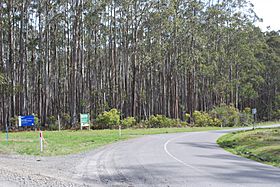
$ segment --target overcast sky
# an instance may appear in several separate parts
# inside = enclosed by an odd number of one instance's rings
[[[280,0],[249,0],[255,5],[254,9],[257,14],[260,18],[263,18],[263,23],[258,23],[257,25],[261,27],[263,31],[266,31],[267,26],[271,26],[271,30],[280,30]]]

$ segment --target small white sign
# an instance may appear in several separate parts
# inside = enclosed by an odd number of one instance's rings
[[[257,113],[257,109],[255,108],[252,109],[252,114],[256,115],[255,114]]]

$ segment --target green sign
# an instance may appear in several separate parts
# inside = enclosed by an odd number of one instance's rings
[[[82,131],[82,127],[89,127],[90,130],[90,115],[88,114],[80,114],[80,118],[81,128]]]
[[[90,120],[89,119],[89,114],[81,114],[81,124],[88,124]]]

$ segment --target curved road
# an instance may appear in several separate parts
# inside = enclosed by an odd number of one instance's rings
[[[81,164],[76,167],[77,173],[72,180],[79,181],[90,186],[191,186],[197,187],[200,186],[261,186],[280,186],[280,168],[276,168],[237,156],[233,155],[219,147],[216,143],[217,138],[224,134],[236,130],[223,130],[215,131],[157,135],[147,136],[140,138],[113,144],[91,152],[86,155]]]

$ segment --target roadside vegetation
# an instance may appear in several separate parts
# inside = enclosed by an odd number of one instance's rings
[[[221,104],[221,105],[215,107],[211,110],[207,112],[199,111],[195,111],[191,114],[185,112],[183,119],[178,119],[170,118],[164,115],[158,114],[149,116],[146,120],[142,120],[131,116],[126,117],[118,110],[114,108],[110,110],[102,112],[91,120],[91,126],[93,130],[100,129],[118,129],[120,125],[123,128],[158,128],[191,127],[226,127],[243,126],[247,126],[253,123],[253,118],[251,112],[251,108],[246,108],[243,110],[239,110],[232,105]],[[62,129],[67,130],[78,130],[80,127],[79,121],[75,126],[70,125],[70,121],[71,117],[69,114],[65,114],[61,115],[58,122],[58,117],[52,116],[47,117],[46,123],[43,126],[36,114],[35,113],[35,121],[37,129],[50,130],[59,130],[59,123]],[[18,118],[17,116],[10,119],[10,124],[9,129],[13,131],[28,130],[25,128],[18,128]]]
[[[148,1],[138,0],[109,1],[105,0],[78,0],[71,2],[64,0],[57,1],[19,0],[1,0],[0,7],[0,129],[5,128],[11,118],[21,115],[36,114],[41,125],[49,124],[60,116],[70,117],[67,126],[74,127],[79,122],[79,113],[88,113],[95,119],[101,112],[116,108],[123,114],[122,119],[133,115],[138,122],[148,118],[152,115],[161,114],[168,117],[182,120],[186,112],[193,114],[196,111],[207,111],[223,103],[232,104],[240,110],[244,110],[246,106],[258,108],[258,120],[270,121],[280,117],[280,33],[272,30],[264,32],[254,24],[260,20],[249,0],[152,0]],[[237,122],[229,120],[229,125]],[[206,119],[212,123],[218,122]]]
[[[41,154],[40,150],[39,137],[39,131],[10,132],[9,135],[8,144],[6,141],[6,133],[0,133],[0,154],[11,154],[32,155],[49,156],[64,155],[78,153],[87,151],[104,145],[145,135],[161,134],[168,133],[194,132],[203,131],[216,130],[220,130],[220,127],[190,127],[186,127],[160,128],[127,128],[121,130],[121,137],[119,134],[119,130],[115,129],[95,130],[88,131],[88,130],[79,131],[73,130],[51,131],[43,131],[44,141],[44,150]],[[260,123],[255,125],[271,125],[277,122],[268,122],[266,123]],[[234,128],[232,127],[224,127],[227,128]]]
[[[259,129],[255,130],[245,131],[236,132],[225,135],[218,139],[217,143],[223,148],[234,154],[235,154],[251,159],[267,164],[275,166],[280,167],[280,128],[274,128],[270,129]]]
[[[128,117],[121,119],[122,114],[116,109],[112,109],[99,114],[95,120],[93,120],[93,129],[115,129],[120,125],[124,128],[158,128],[191,127],[226,127],[243,126],[247,126],[253,123],[253,119],[250,108],[246,108],[243,110],[239,110],[232,105],[222,104],[207,112],[194,111],[192,115],[187,113],[184,114],[184,120],[178,119],[169,118],[164,115],[156,114],[158,115],[151,115],[148,119],[144,120],[140,120],[133,117]]]
[[[39,132],[32,131],[26,132],[19,132],[9,133],[9,142],[7,143],[5,138],[5,133],[0,133],[0,154],[13,154],[34,155],[51,156],[60,155],[64,155],[82,152],[102,146],[108,144],[113,143],[117,141],[126,140],[130,138],[138,137],[144,135],[159,134],[168,133],[191,132],[199,131],[218,130],[218,127],[196,127],[194,128],[170,128],[136,129],[123,129],[120,137],[118,130],[96,130],[72,131],[68,130],[60,131],[44,131],[43,134],[45,142],[44,143],[44,150],[42,154],[40,151],[39,136]]]
[[[112,109],[99,114],[95,119],[91,121],[91,127],[92,131],[78,131],[80,128],[78,123],[73,129],[73,126],[69,125],[70,116],[65,114],[61,116],[60,121],[62,131],[58,131],[58,122],[56,117],[51,116],[47,119],[48,125],[40,126],[39,120],[35,114],[35,118],[36,128],[23,128],[17,127],[17,118],[12,118],[10,123],[14,124],[14,128],[10,129],[8,145],[6,142],[5,137],[5,133],[1,133],[0,153],[24,154],[29,155],[42,155],[46,156],[63,155],[81,152],[118,141],[127,139],[143,135],[154,134],[169,133],[188,132],[199,131],[216,130],[222,127],[232,127],[249,126],[253,121],[250,108],[245,108],[244,110],[240,111],[231,105],[222,104],[208,112],[202,112],[196,111],[191,115],[187,113],[184,116],[184,120],[169,118],[163,115],[152,115],[146,120],[140,120],[140,121],[133,117],[127,117],[122,119],[122,114],[116,109]],[[44,131],[44,152],[40,154],[39,133],[34,131],[39,129]],[[122,129],[121,135],[120,137],[118,128]]]

